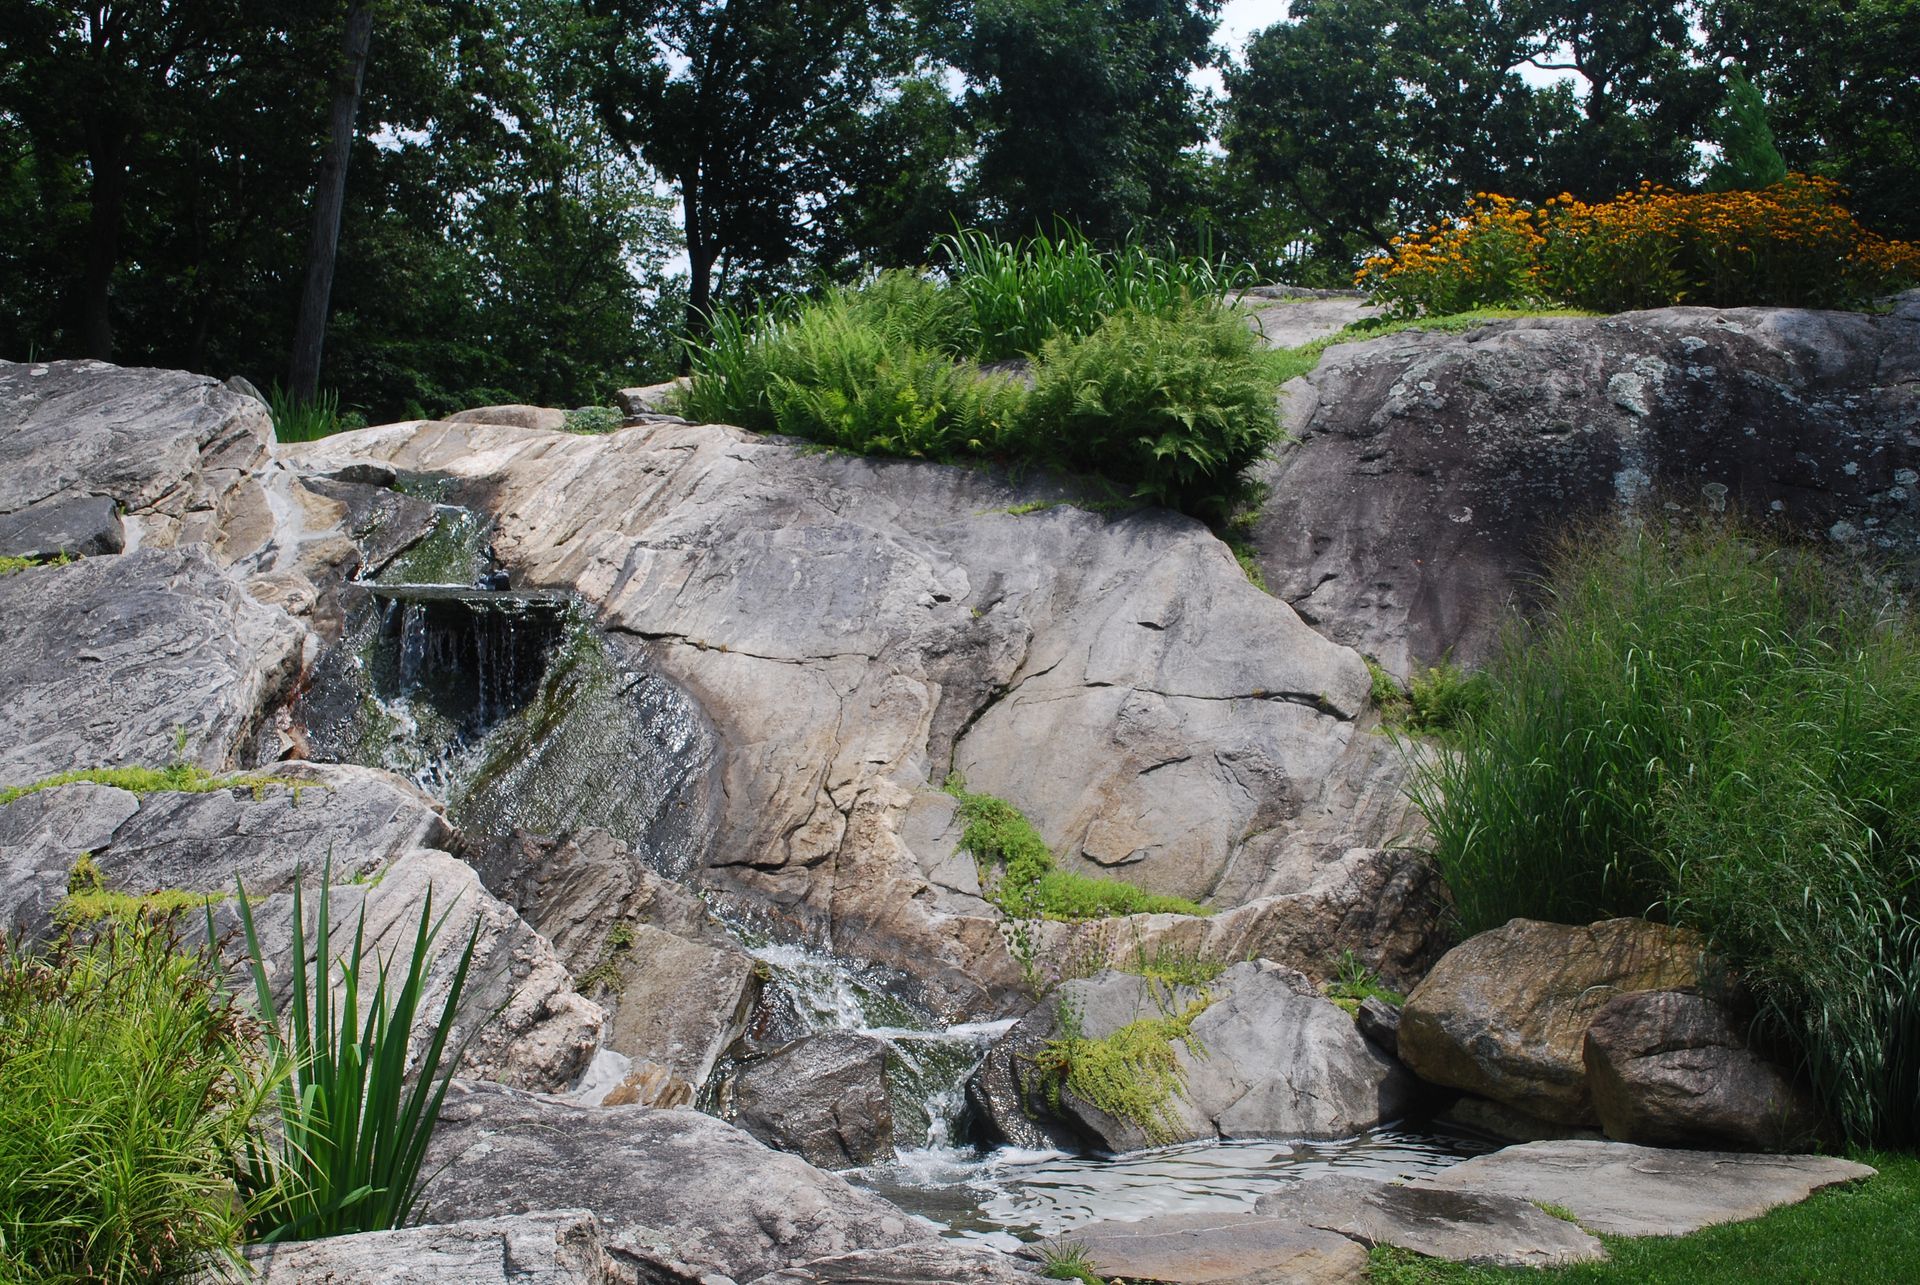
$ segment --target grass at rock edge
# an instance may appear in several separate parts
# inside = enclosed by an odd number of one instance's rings
[[[1833,1282],[1848,1285],[1907,1285],[1920,1279],[1920,1157],[1907,1153],[1860,1151],[1851,1157],[1881,1171],[1873,1178],[1817,1192],[1800,1204],[1778,1209],[1758,1219],[1713,1227],[1679,1238],[1603,1238],[1612,1258],[1607,1262],[1552,1271],[1463,1267],[1383,1247],[1372,1251],[1368,1276],[1373,1285],[1494,1285],[1527,1281],[1550,1285],[1786,1285]]]

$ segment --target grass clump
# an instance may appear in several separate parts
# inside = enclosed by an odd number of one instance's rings
[[[1061,1240],[1043,1244],[1039,1248],[1043,1264],[1042,1279],[1080,1282],[1084,1285],[1106,1285],[1105,1280],[1094,1272],[1094,1263],[1085,1246],[1076,1242]]]
[[[1059,1007],[1060,1036],[1048,1041],[1035,1057],[1035,1065],[1054,1109],[1060,1110],[1063,1093],[1068,1092],[1110,1116],[1132,1122],[1141,1129],[1152,1145],[1165,1145],[1178,1139],[1181,1125],[1173,1104],[1185,1091],[1185,1080],[1174,1046],[1181,1042],[1197,1057],[1206,1053],[1191,1030],[1194,1020],[1210,1006],[1211,998],[1203,992],[1174,1012],[1174,991],[1155,987],[1154,995],[1162,1010],[1158,1016],[1139,1019],[1098,1040],[1085,1037],[1079,1012],[1064,1000]]]
[[[965,824],[960,846],[978,862],[985,897],[1011,920],[1048,919],[1078,921],[1147,913],[1206,915],[1208,910],[1186,899],[1155,894],[1123,881],[1099,879],[1059,869],[1044,839],[1021,812],[1005,801],[990,795],[967,793],[962,785],[951,787],[961,802],[960,815]]]
[[[55,908],[53,917],[57,926],[68,931],[109,922],[128,928],[140,922],[173,923],[188,910],[202,908],[223,899],[219,895],[169,889],[141,896],[107,889],[103,874],[89,853],[82,853],[69,873],[67,894]]]
[[[963,230],[943,238],[938,247],[954,292],[963,305],[973,354],[988,361],[1034,354],[1055,338],[1090,336],[1108,318],[1126,311],[1158,315],[1182,312],[1200,300],[1218,299],[1251,283],[1251,269],[1196,257],[1159,254],[1135,241],[1114,252],[1101,251],[1069,229],[1057,237],[1042,235],[1020,241],[998,241],[977,230]]]
[[[1405,1002],[1405,995],[1387,987],[1373,970],[1366,967],[1351,951],[1343,951],[1338,967],[1336,978],[1322,986],[1322,994],[1351,1017],[1357,1015],[1360,1005],[1367,999],[1379,999],[1395,1007],[1402,1007]]]
[[[0,555],[0,576],[12,575],[38,565],[38,561],[32,558],[9,555]]]
[[[249,788],[257,793],[270,785],[285,785],[296,789],[311,783],[263,774],[216,775],[189,764],[177,762],[164,768],[129,767],[82,769],[61,773],[27,784],[0,788],[0,807],[32,793],[78,783],[90,783],[110,786],[138,794],[165,792],[206,793],[235,788]]]
[[[276,441],[282,443],[314,441],[350,428],[366,426],[364,420],[357,412],[342,416],[338,392],[323,391],[310,400],[299,399],[276,384],[269,391],[267,398]]]
[[[219,960],[211,948],[183,951],[169,922],[141,917],[103,921],[88,933],[67,933],[41,957],[18,953],[0,942],[0,1279],[121,1283],[167,1278],[235,1245],[249,1211],[236,1199],[231,1169],[266,1091],[249,1021],[223,993]]]
[[[1383,1246],[1371,1251],[1367,1278],[1375,1285],[1676,1285],[1800,1285],[1805,1282],[1845,1281],[1852,1285],[1896,1285],[1914,1280],[1920,1260],[1920,1227],[1911,1214],[1920,1201],[1920,1160],[1911,1155],[1865,1152],[1852,1157],[1881,1170],[1874,1178],[1816,1192],[1802,1203],[1775,1210],[1757,1219],[1713,1226],[1680,1238],[1604,1238],[1610,1261],[1555,1270],[1473,1267],[1450,1263]]]
[[[1740,976],[1758,1004],[1757,1035],[1796,1062],[1854,1142],[1920,1140],[1920,638],[1914,618],[1860,574],[1803,550],[1773,548],[1735,526],[1719,523],[1671,533],[1610,528],[1565,547],[1551,566],[1544,615],[1532,629],[1514,632],[1488,670],[1488,700],[1453,753],[1427,761],[1413,786],[1464,929],[1476,932],[1520,915],[1578,924],[1617,915],[1648,915],[1696,928]]]

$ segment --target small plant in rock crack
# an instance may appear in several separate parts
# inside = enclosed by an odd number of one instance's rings
[[[1081,1282],[1085,1285],[1106,1285],[1105,1280],[1094,1271],[1095,1264],[1084,1244],[1064,1239],[1057,1239],[1043,1244],[1038,1248],[1043,1262],[1042,1278],[1052,1280]]]

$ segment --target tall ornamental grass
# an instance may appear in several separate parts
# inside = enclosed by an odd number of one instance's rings
[[[1127,311],[1161,314],[1183,311],[1197,302],[1216,299],[1252,283],[1252,269],[1195,256],[1163,255],[1133,240],[1114,252],[1102,251],[1071,230],[1014,241],[998,240],[971,228],[943,237],[937,247],[945,274],[970,314],[975,356],[984,362],[1034,354],[1056,336],[1082,337],[1093,333],[1108,317]]]
[[[1776,549],[1728,524],[1673,534],[1612,528],[1567,545],[1552,565],[1544,611],[1534,628],[1514,632],[1488,671],[1486,703],[1455,752],[1428,762],[1414,786],[1465,931],[1483,931],[1516,915],[1576,923],[1617,915],[1647,915],[1697,928],[1730,963],[1758,1002],[1759,1031],[1796,1056],[1826,1104],[1853,1140],[1912,1143],[1920,1134],[1920,640],[1913,615],[1864,576],[1803,550]]]
[[[297,881],[292,900],[292,985],[288,1011],[282,1015],[274,999],[250,903],[243,889],[235,884],[259,1010],[267,1021],[267,1046],[284,1071],[278,1078],[278,1125],[270,1142],[251,1142],[245,1153],[241,1178],[258,1211],[252,1229],[260,1242],[300,1240],[406,1226],[419,1197],[425,1153],[447,1088],[465,1050],[448,1045],[480,929],[477,921],[417,1060],[410,1062],[415,1022],[426,992],[426,971],[442,921],[434,918],[431,890],[424,899],[405,973],[395,977],[391,959],[376,960],[372,978],[365,973],[364,904],[349,947],[336,962],[328,878],[322,880],[309,973],[303,899]]]
[[[0,945],[0,1281],[97,1281],[109,1285],[166,1278],[234,1245],[248,1216],[233,1183],[233,1161],[267,1092],[250,1022],[223,993],[217,956],[209,949],[184,950],[169,926],[154,916],[115,920],[69,935],[38,956]]]

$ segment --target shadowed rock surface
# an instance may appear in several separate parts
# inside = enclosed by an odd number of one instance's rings
[[[1448,953],[1407,997],[1398,1032],[1398,1055],[1408,1068],[1429,1082],[1478,1094],[1553,1123],[1577,1125],[1595,1122],[1582,1052],[1586,1028],[1604,1003],[1622,993],[1693,986],[1700,981],[1703,946],[1691,933],[1639,920],[1616,919],[1581,928],[1516,918],[1502,927],[1477,935]]]
[[[1606,1260],[1606,1249],[1596,1238],[1528,1201],[1509,1196],[1396,1184],[1355,1177],[1335,1176],[1310,1180],[1259,1198],[1257,1213],[1286,1223],[1335,1232],[1365,1247],[1389,1245],[1434,1258],[1477,1265],[1519,1268],[1549,1268]]]
[[[1705,995],[1673,991],[1653,991],[1614,997],[1598,1010],[1586,1031],[1583,1054],[1596,1115],[1608,1136],[1621,1141],[1662,1146],[1691,1146],[1774,1151],[1806,1149],[1821,1137],[1821,1120],[1809,1095],[1780,1069],[1749,1048],[1726,1008]]]
[[[1566,1208],[1591,1233],[1623,1236],[1671,1236],[1688,1234],[1708,1225],[1754,1218],[1779,1205],[1796,1203],[1819,1188],[1872,1176],[1875,1169],[1831,1156],[1767,1156],[1725,1152],[1664,1150],[1615,1142],[1570,1140],[1529,1143],[1475,1158],[1412,1185],[1422,1188],[1496,1194]]]
[[[266,1285],[440,1285],[619,1285],[636,1280],[629,1267],[616,1263],[607,1252],[592,1214],[584,1210],[562,1210],[472,1221],[249,1248],[244,1257],[253,1281]],[[222,1279],[211,1275],[203,1285]]]
[[[1479,663],[1487,656],[1509,602],[1523,594],[1549,544],[1568,524],[1670,497],[1693,508],[1739,507],[1843,546],[1906,556],[1920,552],[1920,294],[1915,291],[1888,316],[1773,309],[1673,309],[1608,317],[1505,320],[1463,335],[1411,332],[1330,348],[1317,371],[1287,387],[1284,421],[1297,443],[1284,448],[1262,477],[1273,488],[1252,537],[1267,584],[1330,637],[1366,652],[1404,679],[1414,663]]]

